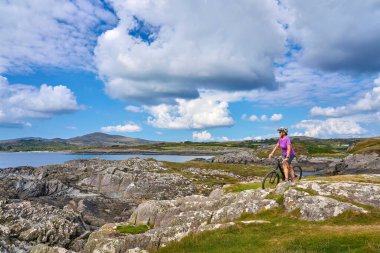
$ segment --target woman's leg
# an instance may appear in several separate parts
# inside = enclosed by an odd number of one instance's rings
[[[295,181],[295,175],[293,165],[290,164],[289,166],[288,164],[290,176],[292,181]]]
[[[289,172],[288,168],[288,164],[286,159],[284,159],[282,164],[283,164],[284,175],[285,177],[285,181],[288,181],[288,170]]]

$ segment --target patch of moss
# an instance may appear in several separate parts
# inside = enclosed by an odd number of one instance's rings
[[[140,225],[136,226],[132,225],[118,225],[115,230],[120,233],[129,234],[140,234],[145,232],[150,229],[149,226],[145,225]]]
[[[318,192],[315,191],[311,189],[307,189],[303,188],[295,187],[296,190],[308,193],[309,194],[312,196],[320,195],[318,193]]]
[[[239,192],[247,190],[258,189],[262,187],[262,183],[260,182],[256,182],[254,183],[240,183],[234,184],[230,186],[225,188],[225,191],[228,192]]]

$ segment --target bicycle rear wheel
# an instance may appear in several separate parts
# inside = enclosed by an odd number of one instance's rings
[[[299,180],[297,181],[301,180],[302,176],[302,168],[299,166],[294,166],[293,169],[294,167],[294,171],[296,180]]]
[[[262,182],[262,189],[271,189],[276,187],[280,180],[280,178],[277,172],[276,171],[272,171],[268,173],[267,173],[264,178]]]

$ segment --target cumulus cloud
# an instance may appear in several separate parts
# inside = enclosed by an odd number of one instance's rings
[[[76,98],[70,89],[63,85],[51,86],[43,83],[39,88],[30,85],[16,84],[10,84],[6,78],[0,76],[0,126],[30,126],[30,123],[26,122],[27,119],[33,119],[50,118],[56,115],[70,113],[80,110],[82,106],[78,105]]]
[[[227,102],[223,101],[215,100],[206,96],[201,95],[199,98],[193,99],[176,99],[176,104],[161,104],[153,106],[145,106],[145,110],[152,115],[148,117],[148,124],[158,128],[177,129],[198,129],[233,125],[234,121],[230,115]]]
[[[264,122],[268,120],[268,116],[264,114],[259,117],[257,115],[253,114],[249,116],[247,114],[243,114],[242,117],[243,120],[248,120],[252,122],[258,122],[262,121]],[[284,115],[280,114],[274,113],[276,114],[272,114],[272,116],[270,116],[269,120],[275,122],[282,120],[283,116]]]
[[[278,105],[278,101],[286,92],[286,97],[285,106],[312,106],[316,104],[327,103],[347,102],[347,98],[355,97],[363,94],[363,90],[367,90],[372,88],[373,76],[371,76],[360,78],[343,73],[333,72],[329,73],[313,68],[306,67],[296,61],[292,61],[280,66],[275,69],[276,81],[281,85],[280,89],[274,90],[269,92],[260,90],[257,90],[255,95],[251,94],[252,100],[262,104],[271,105]]]
[[[277,137],[277,135],[272,134],[269,134],[265,135],[251,136],[247,136],[242,139],[243,140],[252,140],[257,141],[262,140],[269,139]]]
[[[222,2],[215,0],[205,1],[201,0],[189,1],[152,1],[114,0],[113,6],[120,20],[117,26],[100,36],[95,50],[96,64],[100,75],[106,83],[106,92],[113,98],[124,99],[147,102],[164,102],[173,98],[195,98],[198,94],[198,89],[234,90],[249,90],[262,87],[271,89],[276,87],[273,71],[273,61],[285,52],[285,46],[286,34],[279,21],[279,6],[276,1],[240,1]]]
[[[142,131],[142,128],[138,125],[135,123],[131,122],[123,125],[107,126],[101,128],[101,131],[104,132],[108,133],[111,132],[138,132]]]
[[[144,109],[142,107],[129,105],[130,106],[126,106],[125,109],[125,110],[137,113],[144,112]]]
[[[30,0],[26,1],[0,1],[0,73],[23,71],[28,71],[36,66],[45,66],[63,68],[71,68],[92,69],[93,61],[93,48],[95,47],[98,33],[110,28],[111,25],[116,23],[116,19],[113,14],[104,7],[104,1],[98,0],[89,1],[73,0],[69,1],[59,0]]]
[[[193,140],[200,141],[208,141],[213,140],[213,138],[210,132],[209,132],[205,130],[203,131],[194,131],[192,134],[192,136]]]
[[[332,119],[320,120],[303,120],[295,125],[295,128],[302,130],[304,130],[304,133],[297,132],[297,135],[301,135],[313,137],[329,137],[337,135],[344,136],[352,136],[362,134],[367,131],[359,125],[356,121],[348,119],[344,119],[330,118]]]
[[[312,108],[310,112],[312,116],[340,117],[349,115],[353,115],[359,113],[371,112],[380,110],[380,78],[373,80],[376,86],[369,92],[365,93],[364,97],[361,98],[357,101],[353,103],[341,106],[335,107],[325,107],[325,108],[317,106]]]
[[[251,115],[250,117],[249,115],[249,119],[248,117],[249,121],[254,122],[256,122],[260,120],[258,117],[259,116],[253,115]]]
[[[301,45],[303,53],[301,60],[309,66],[331,71],[353,71],[357,72],[370,71],[380,71],[380,49],[378,45],[380,44],[380,2],[371,0],[356,1],[336,0],[313,1],[295,0],[288,0],[284,3],[288,8],[291,21],[289,27],[289,35]]]
[[[283,119],[283,115],[281,114],[273,114],[270,118],[270,120],[274,122],[281,121]]]

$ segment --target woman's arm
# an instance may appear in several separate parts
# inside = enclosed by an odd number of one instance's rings
[[[271,158],[278,147],[279,146],[278,142],[269,156],[269,158]]]

